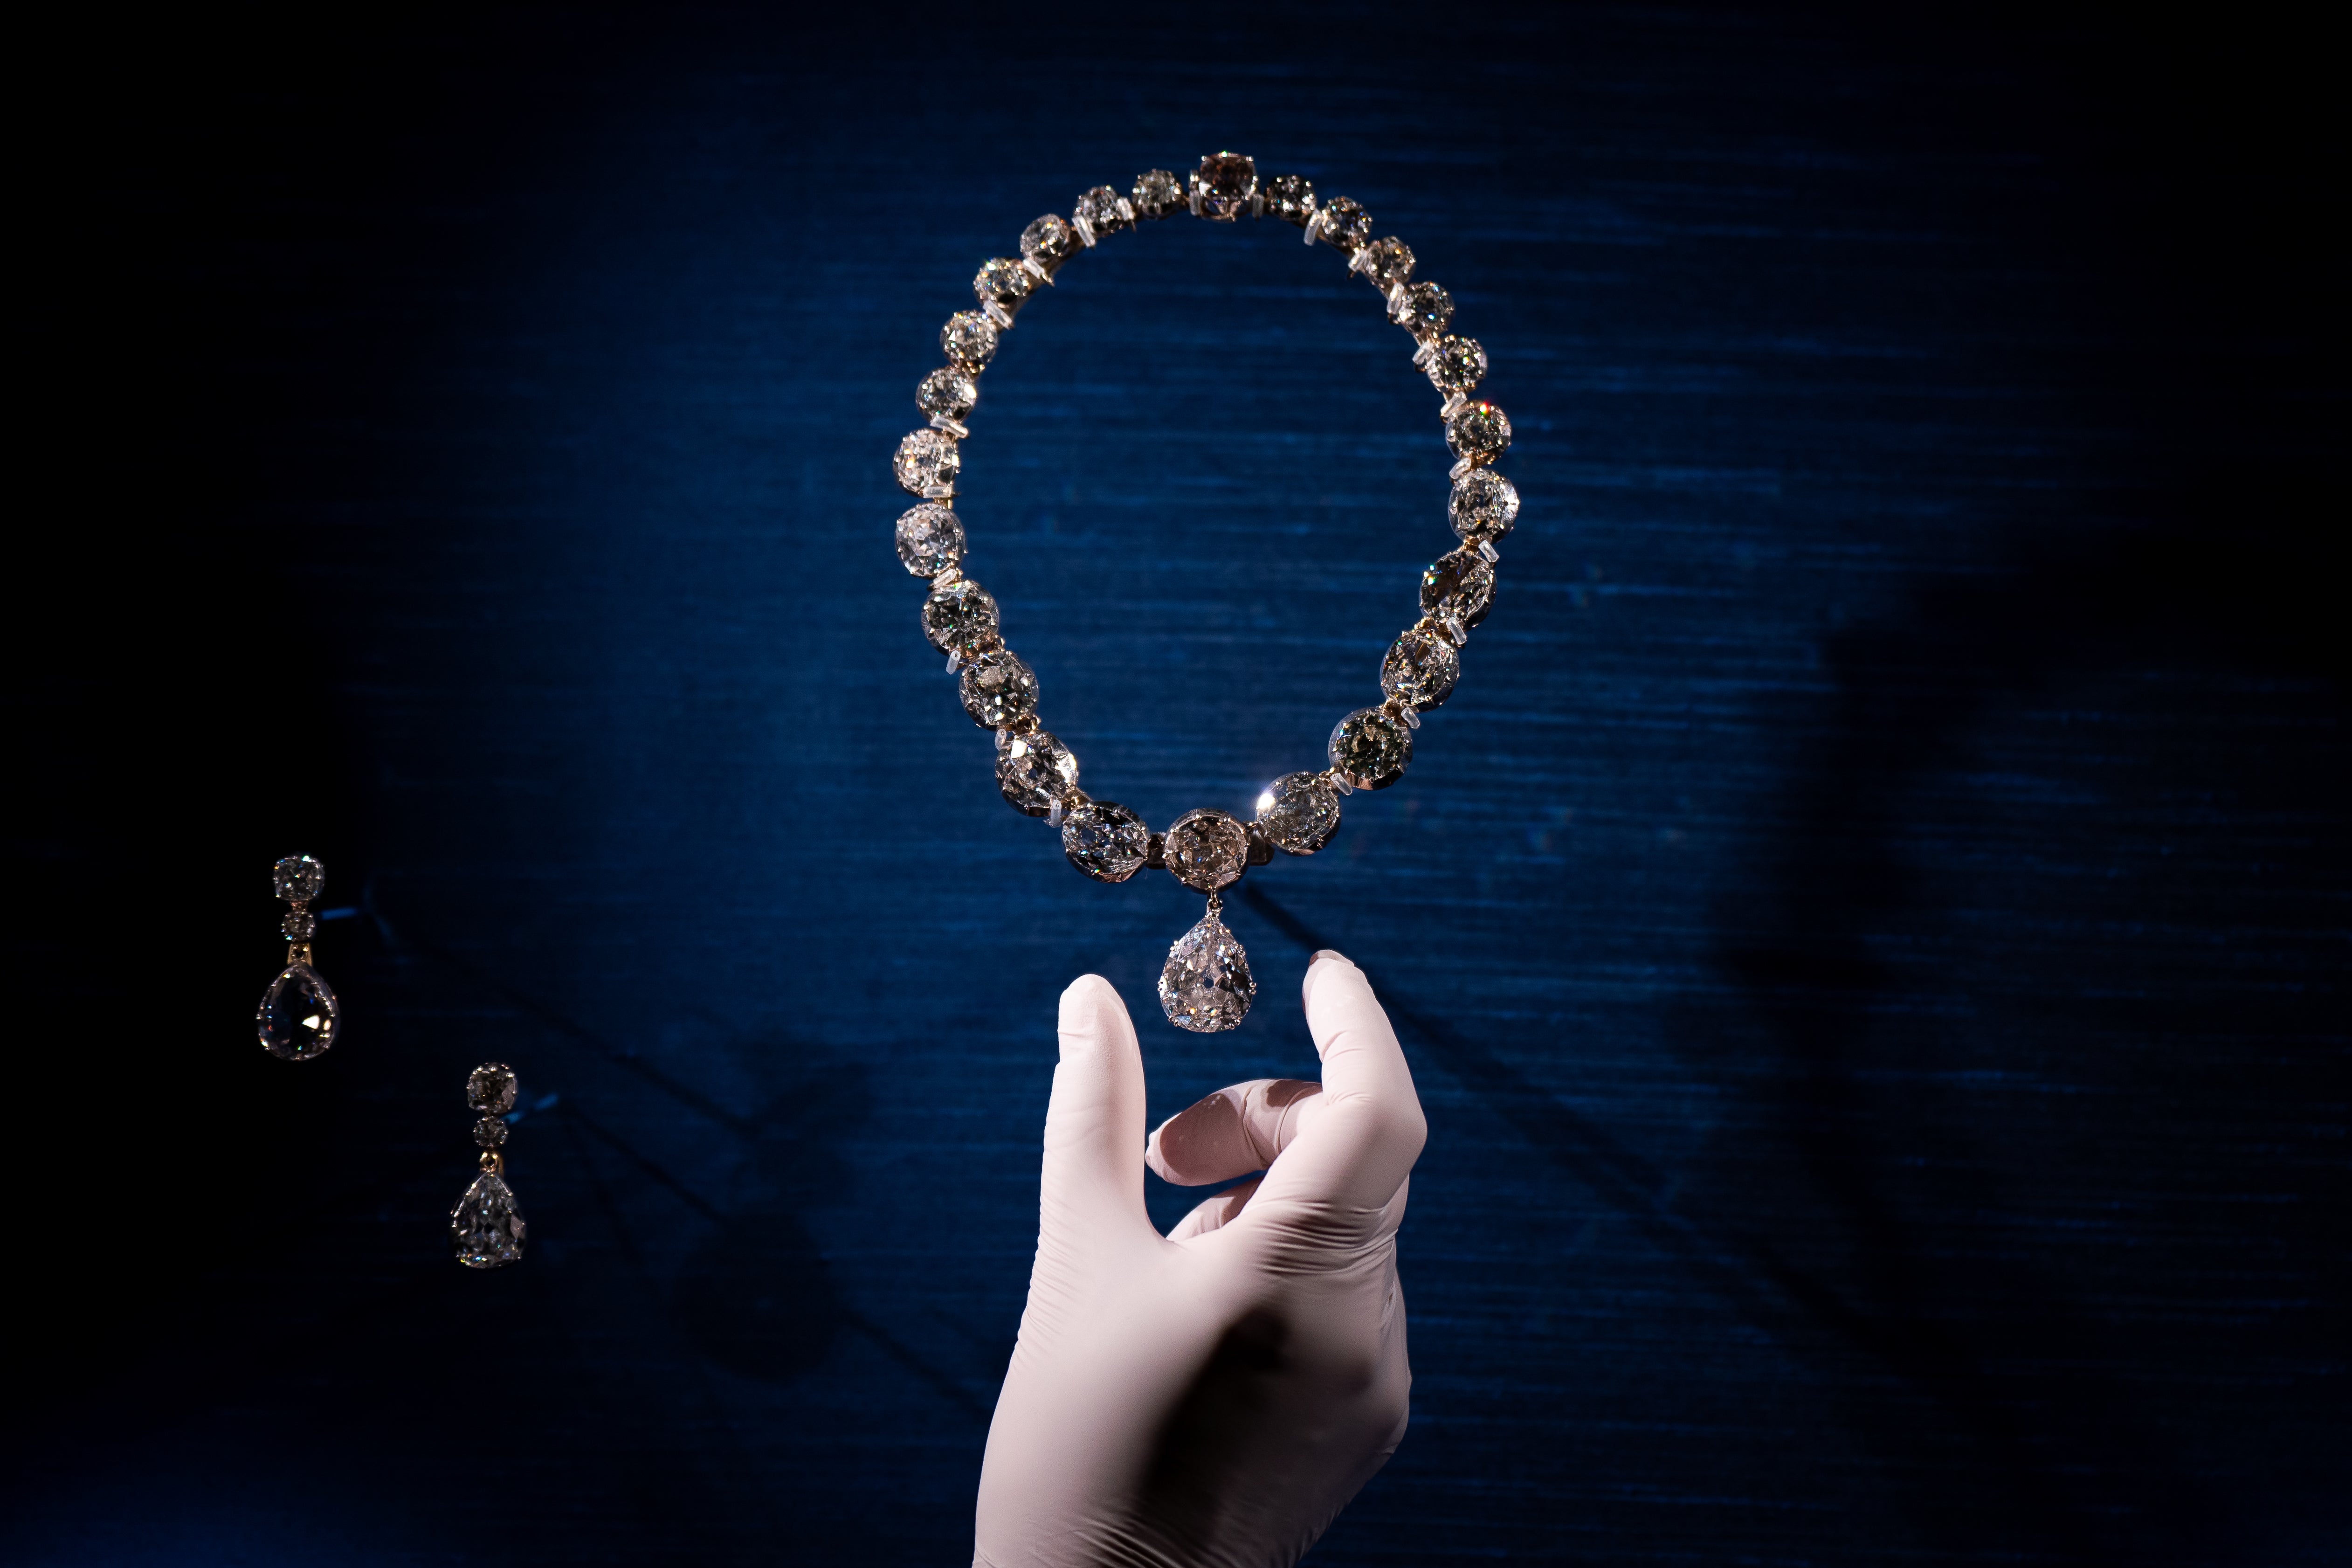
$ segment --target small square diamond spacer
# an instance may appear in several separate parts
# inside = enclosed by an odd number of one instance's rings
[[[1441,417],[1449,419],[1469,402],[1467,395],[1458,391],[1449,395],[1441,409]]]
[[[1490,563],[1498,563],[1499,555],[1491,541],[1481,541],[1476,548],[1483,558]]]
[[[944,415],[933,415],[929,421],[932,427],[948,432],[961,439],[969,437],[970,432],[966,426]]]
[[[1049,286],[1053,284],[1054,279],[1034,257],[1024,257],[1020,263],[1021,268],[1041,282]]]
[[[1014,324],[1013,317],[995,300],[983,301],[982,309],[989,318],[1003,331],[1011,331]]]
[[[1098,243],[1091,224],[1083,216],[1076,216],[1072,219],[1072,228],[1077,233],[1083,245],[1089,248],[1095,247]]]

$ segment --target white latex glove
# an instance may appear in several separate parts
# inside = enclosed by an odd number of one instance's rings
[[[1060,999],[1060,1050],[1045,1131],[1039,1243],[1019,1338],[992,1423],[977,1505],[975,1563],[993,1568],[1096,1565],[1291,1565],[1394,1450],[1406,1428],[1410,1374],[1393,1244],[1426,1124],[1392,1028],[1361,973],[1338,953],[1318,953],[1303,984],[1307,1019],[1323,1066],[1323,1084],[1263,1079],[1220,1090],[1143,1137],[1145,1089],[1137,1036],[1117,992],[1099,976],[1080,977]],[[1209,1198],[1162,1238],[1145,1213],[1145,1162],[1170,1182],[1202,1185],[1264,1169],[1262,1179]]]

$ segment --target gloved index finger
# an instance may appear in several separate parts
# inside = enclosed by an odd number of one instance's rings
[[[1323,1092],[1320,1085],[1297,1079],[1258,1079],[1223,1088],[1167,1120],[1149,1138],[1145,1155],[1150,1170],[1174,1184],[1192,1185],[1224,1181],[1268,1168],[1300,1131],[1311,1102]]]
[[[1362,973],[1337,952],[1320,952],[1310,966],[1304,987],[1307,1019],[1323,1065],[1324,1102],[1272,1168],[1250,1210],[1274,1210],[1288,1200],[1361,1213],[1376,1211],[1391,1198],[1412,1167],[1425,1142],[1426,1125],[1411,1074],[1392,1026]]]

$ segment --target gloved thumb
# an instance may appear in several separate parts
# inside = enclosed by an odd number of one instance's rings
[[[1041,1190],[1041,1258],[1063,1250],[1066,1264],[1109,1239],[1153,1236],[1143,1200],[1145,1089],[1138,1038],[1123,1003],[1108,981],[1089,973],[1074,982],[1061,996],[1058,1026],[1060,1051],[1046,1119]]]

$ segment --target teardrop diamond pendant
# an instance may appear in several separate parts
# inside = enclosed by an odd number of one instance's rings
[[[1244,947],[1220,919],[1222,899],[1212,894],[1205,917],[1172,945],[1158,987],[1165,1016],[1178,1027],[1195,1033],[1214,1033],[1234,1029],[1246,1016],[1255,986]]]
[[[340,1025],[339,1004],[331,987],[307,961],[308,948],[304,944],[266,992],[257,1015],[258,1038],[270,1054],[282,1059],[307,1060],[323,1054],[334,1042]]]
[[[514,1194],[497,1169],[485,1169],[465,1192],[451,1214],[451,1233],[457,1261],[477,1269],[495,1268],[516,1261],[522,1256],[526,1227]],[[499,1160],[496,1154],[485,1154],[486,1163]]]

